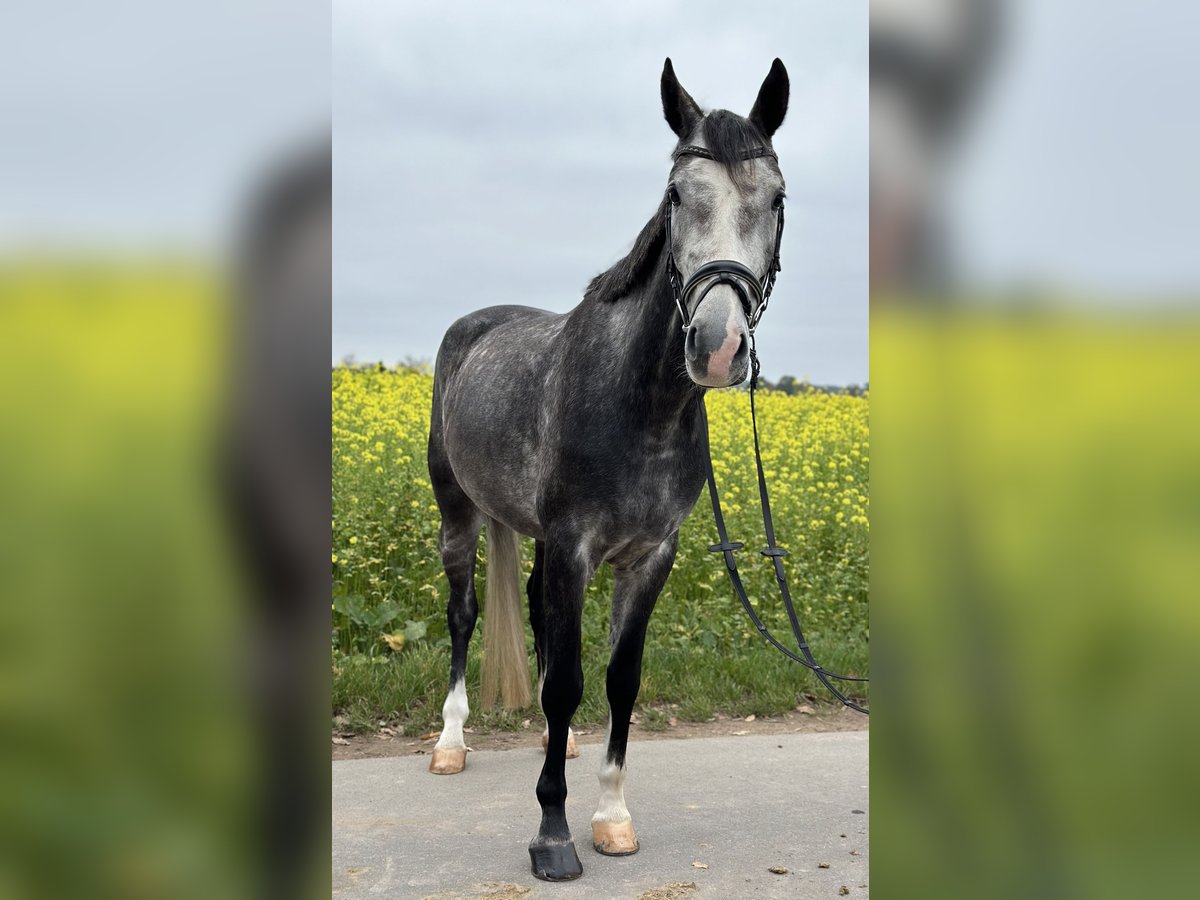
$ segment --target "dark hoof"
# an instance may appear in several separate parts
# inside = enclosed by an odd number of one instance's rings
[[[576,879],[581,876],[583,869],[573,843],[569,842],[537,845],[531,844],[529,848],[532,875],[546,881],[564,881]]]

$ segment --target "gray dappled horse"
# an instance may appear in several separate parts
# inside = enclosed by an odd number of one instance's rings
[[[592,820],[593,847],[604,855],[628,855],[639,849],[623,792],[628,725],[638,691],[646,625],[675,558],[679,529],[704,486],[707,437],[703,409],[705,389],[736,385],[748,377],[751,335],[777,267],[784,184],[770,141],[785,116],[790,85],[783,64],[776,58],[747,119],[722,109],[705,114],[679,83],[668,58],[660,82],[665,119],[679,138],[664,198],[626,257],[591,281],[580,304],[564,315],[521,306],[491,307],[469,314],[450,326],[437,355],[428,455],[431,480],[442,518],[440,548],[450,588],[448,619],[452,643],[450,690],[443,709],[444,727],[430,762],[433,773],[454,774],[465,768],[466,658],[478,610],[473,580],[479,531],[487,523],[488,562],[482,696],[486,705],[500,689],[507,707],[524,706],[530,699],[519,595],[519,534],[535,539],[535,562],[527,587],[546,728],[546,755],[536,792],[543,811],[540,827],[529,848],[534,875],[545,880],[575,879],[583,872],[565,819],[565,762],[572,739],[569,726],[582,694],[581,617],[586,585],[601,562],[614,570],[610,657],[606,683],[610,717],[598,808]]]

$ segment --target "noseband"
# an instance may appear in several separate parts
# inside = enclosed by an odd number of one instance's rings
[[[673,255],[672,212],[675,204],[672,197],[673,185],[668,188],[664,212],[667,250],[666,270],[673,297],[681,316],[684,332],[691,326],[688,298],[700,283],[707,279],[712,279],[701,291],[695,305],[697,309],[711,289],[719,284],[728,284],[736,291],[743,305],[751,336],[767,307],[777,274],[781,270],[780,251],[784,222],[784,213],[782,204],[778,209],[776,236],[773,257],[765,277],[761,281],[745,264],[732,260],[714,260],[700,266],[680,288],[681,276]],[[676,151],[675,157],[694,156],[711,160],[715,159],[707,149],[688,144]],[[746,152],[739,158],[744,161],[764,157],[777,158],[773,152],[763,146]]]

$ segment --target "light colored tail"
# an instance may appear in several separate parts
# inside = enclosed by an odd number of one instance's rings
[[[530,704],[530,683],[522,609],[520,537],[515,531],[489,517],[487,521],[487,571],[485,592],[481,703],[484,708],[494,708],[499,693],[506,709],[522,708]]]

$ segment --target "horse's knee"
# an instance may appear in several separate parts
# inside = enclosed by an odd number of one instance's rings
[[[569,720],[577,708],[582,698],[584,683],[581,664],[577,654],[570,664],[557,666],[552,661],[542,685],[541,698],[543,710],[548,720],[558,716]]]
[[[566,759],[573,759],[578,757],[579,753],[575,736],[573,730],[569,728],[566,749]],[[544,753],[548,751],[549,739],[548,726],[543,733],[541,739],[541,745]]]

